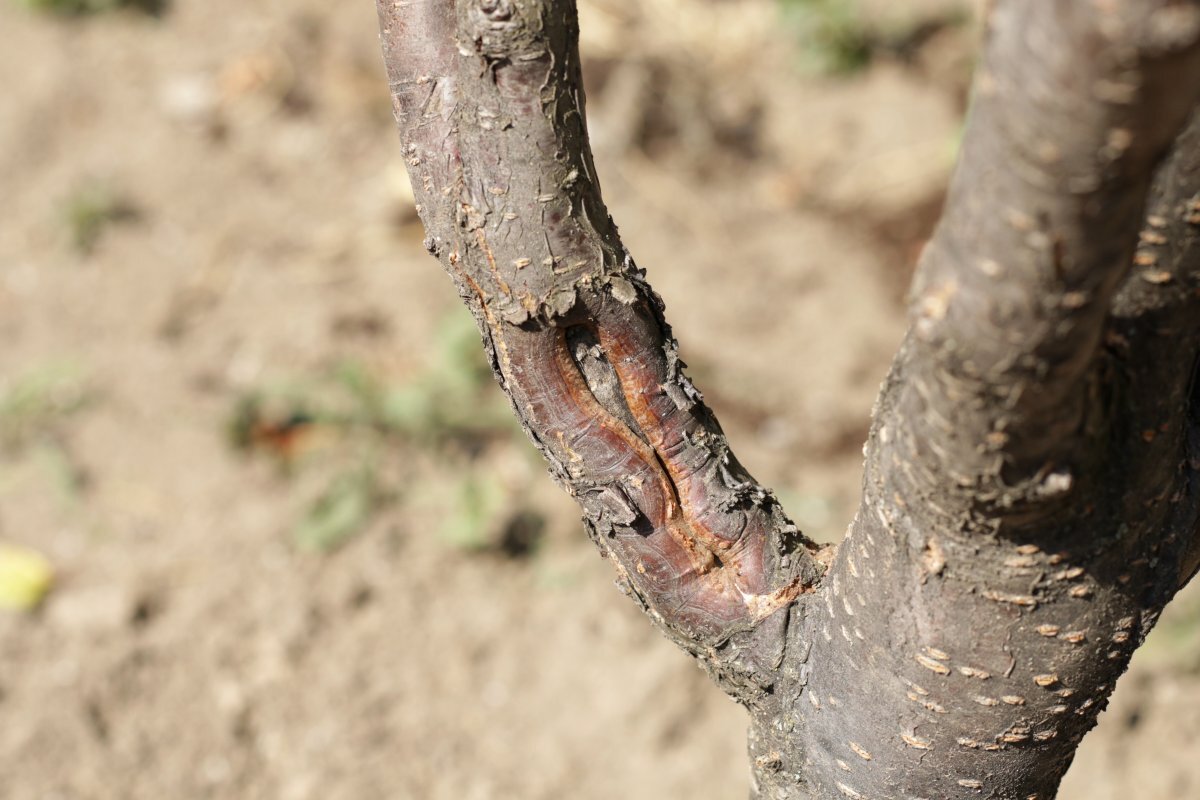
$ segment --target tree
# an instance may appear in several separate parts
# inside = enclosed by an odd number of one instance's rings
[[[942,218],[921,258],[911,295],[910,328],[878,400],[867,446],[861,507],[840,545],[821,547],[806,539],[732,455],[721,429],[685,373],[659,299],[622,245],[602,200],[587,141],[574,4],[568,0],[378,0],[383,46],[402,141],[431,252],[442,261],[477,321],[497,379],[555,478],[581,504],[589,535],[618,571],[620,586],[748,712],[754,798],[1051,798],[1084,735],[1166,602],[1200,567],[1200,76],[1200,3],[1196,0],[996,0],[991,6],[962,151]]]

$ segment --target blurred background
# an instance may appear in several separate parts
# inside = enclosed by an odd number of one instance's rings
[[[370,0],[0,0],[0,799],[213,798],[479,799],[745,797],[744,717],[611,586],[613,573],[585,539],[574,505],[551,484],[489,377],[471,321],[438,264],[426,254],[392,120]],[[917,252],[933,226],[956,151],[978,33],[974,0],[580,0],[590,124],[605,196],[628,244],[665,299],[686,359],[744,461],[815,539],[836,540],[853,514],[870,405],[903,330],[905,290]],[[1200,596],[1192,591],[1167,614],[1079,755],[1062,798],[1200,797]]]

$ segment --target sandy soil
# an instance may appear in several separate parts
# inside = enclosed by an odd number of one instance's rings
[[[477,383],[478,355],[450,360],[445,343],[467,320],[439,266],[422,251],[388,107],[371,2],[178,0],[161,19],[119,13],[66,21],[0,3],[0,460],[0,541],[36,548],[54,564],[55,586],[36,612],[0,612],[0,800],[171,798],[720,798],[745,796],[744,718],[611,587],[612,573],[586,542],[574,510],[506,427],[441,420],[438,431],[377,424],[331,375],[351,364],[377,384],[480,419],[497,408],[497,391]],[[770,2],[591,0],[582,9],[591,119],[606,197],[628,243],[663,295],[686,357],[742,458],[816,538],[837,539],[853,511],[869,407],[903,328],[903,293],[913,259],[934,220],[955,151],[973,42],[970,25],[946,24],[843,78],[806,73],[802,31]],[[1169,613],[1083,749],[1062,797],[1154,800],[1200,795],[1200,683],[1196,596]],[[301,548],[294,528],[342,477],[369,469],[370,485],[339,547]],[[260,394],[290,413],[333,407],[353,422],[255,417],[239,451],[228,432],[246,398]],[[955,2],[864,3],[879,31],[940,19]]]

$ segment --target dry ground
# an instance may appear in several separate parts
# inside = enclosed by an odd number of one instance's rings
[[[66,21],[5,2],[0,7],[0,541],[35,547],[55,565],[56,585],[36,612],[0,612],[0,800],[254,798],[589,799],[745,796],[743,717],[612,588],[610,571],[587,544],[574,511],[507,427],[491,422],[497,392],[477,382],[478,356],[453,349],[466,317],[438,265],[423,252],[390,119],[371,2],[179,0],[159,19],[124,12]],[[903,327],[903,292],[912,261],[934,218],[954,153],[974,38],[949,2],[864,2],[878,57],[845,77],[812,74],[813,32],[769,2],[593,0],[584,6],[585,63],[599,170],[621,232],[662,293],[689,362],[745,461],[815,537],[836,539],[852,514],[869,407]],[[1082,751],[1063,798],[1165,800],[1200,794],[1200,652],[1195,602],[1168,615]],[[295,526],[305,519],[340,546],[301,547]],[[400,411],[378,416],[365,380]],[[241,407],[241,451],[231,445],[230,427]],[[259,395],[268,404],[256,417],[244,403]]]

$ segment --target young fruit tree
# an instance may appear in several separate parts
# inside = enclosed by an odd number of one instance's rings
[[[623,246],[601,198],[586,132],[573,0],[378,0],[383,46],[402,143],[431,251],[442,261],[478,324],[497,379],[554,477],[581,505],[589,535],[618,572],[619,583],[668,637],[693,656],[750,714],[751,796],[760,800],[809,798],[1049,800],[1121,674],[1165,605],[1200,563],[1200,0],[993,0],[961,153],[941,221],[921,258],[911,294],[910,327],[882,389],[866,448],[861,506],[841,544],[819,547],[799,533],[776,501],[740,464],[683,368],[659,298]]]

